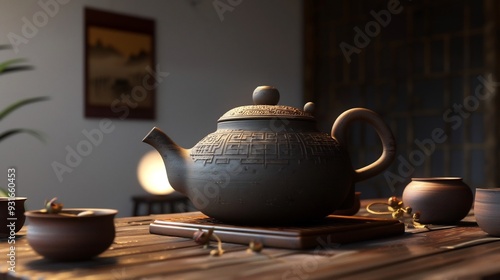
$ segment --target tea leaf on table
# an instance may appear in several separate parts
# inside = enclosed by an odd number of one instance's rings
[[[44,205],[44,209],[42,209],[42,212],[56,214],[62,211],[63,205],[62,203],[56,203],[57,199],[57,197],[53,197],[50,201],[45,201]],[[43,211],[44,210],[46,211]]]

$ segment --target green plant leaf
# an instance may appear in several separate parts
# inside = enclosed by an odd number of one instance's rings
[[[26,61],[22,58],[15,58],[1,62],[0,63],[0,75],[7,73],[17,72],[20,71],[33,69],[33,66],[27,65],[20,64]],[[36,97],[32,98],[29,98],[18,101],[12,104],[0,111],[0,121],[8,115],[19,108],[25,105],[46,100],[50,98],[47,97]],[[0,134],[0,141],[14,135],[24,133],[29,134],[38,139],[42,142],[45,140],[41,133],[35,130],[29,129],[21,129],[17,128],[8,130]],[[0,50],[12,49],[12,46],[7,44],[0,44]]]
[[[45,137],[39,132],[35,130],[29,129],[10,129],[0,134],[0,142],[8,137],[18,134],[25,133],[29,134],[36,138],[42,142],[45,142]]]
[[[2,71],[1,70],[0,75],[3,74],[14,72],[22,71],[26,70],[30,70],[35,69],[31,66],[26,65],[23,65],[19,66],[13,66],[6,68]]]
[[[33,98],[29,98],[18,101],[12,104],[6,108],[2,111],[0,111],[0,121],[4,118],[10,113],[22,106],[33,103],[47,100],[50,98],[46,97],[35,97]]]
[[[25,61],[25,59],[21,58],[17,58],[15,59],[11,59],[0,63],[0,74],[2,74],[6,72],[17,71],[31,69],[33,68],[30,66],[11,66]]]
[[[11,59],[0,63],[0,75],[3,74],[20,71],[29,70],[33,69],[33,67],[28,65],[19,65],[17,64],[27,61],[23,58],[14,58],[16,59]],[[12,45],[2,44],[4,45],[0,45],[0,50],[12,49]]]

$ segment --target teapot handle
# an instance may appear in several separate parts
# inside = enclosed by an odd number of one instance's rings
[[[342,145],[346,148],[347,129],[353,121],[365,121],[372,125],[376,131],[382,143],[383,149],[382,155],[374,162],[364,167],[355,170],[354,181],[355,182],[361,181],[372,177],[380,173],[384,170],[391,164],[395,157],[396,151],[396,145],[394,137],[391,131],[378,114],[368,109],[362,108],[354,108],[344,112],[337,118],[332,127],[331,136],[337,140]]]

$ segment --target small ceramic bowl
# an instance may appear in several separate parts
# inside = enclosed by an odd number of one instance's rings
[[[402,199],[405,206],[412,207],[413,213],[420,212],[420,217],[419,222],[426,224],[455,224],[468,215],[473,203],[473,193],[469,186],[463,182],[461,177],[431,177],[427,178],[412,178],[412,180],[405,188],[403,192]]]
[[[484,231],[490,235],[495,236],[500,236],[500,188],[487,189],[485,188],[477,188],[476,193],[474,207],[474,212],[476,220],[480,228]]]
[[[23,226],[25,222],[25,208],[24,204],[27,199],[26,197],[0,197],[0,238],[5,238],[10,236],[14,236]]]
[[[105,251],[113,242],[115,235],[114,217],[118,210],[108,209],[82,208],[69,208],[64,210],[59,214],[51,214],[43,213],[39,210],[33,211],[27,211],[25,214],[28,220],[27,241],[34,251],[48,259],[63,261],[76,261],[89,259],[94,257]],[[91,211],[92,215],[77,216],[80,212]]]

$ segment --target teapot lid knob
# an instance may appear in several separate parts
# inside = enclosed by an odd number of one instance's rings
[[[308,113],[313,114],[315,109],[315,104],[312,102],[307,102],[304,106],[304,111]]]
[[[279,91],[275,87],[269,86],[258,86],[254,91],[252,96],[254,105],[239,106],[228,111],[222,116],[219,118],[218,122],[237,120],[273,119],[277,118],[294,119],[313,121],[315,120],[313,115],[314,107],[314,103],[308,103],[303,110],[294,107],[282,105],[277,105],[279,101],[280,95]]]
[[[254,104],[257,105],[277,105],[279,101],[280,96],[279,91],[275,88],[271,86],[258,86],[254,91],[252,96]]]

